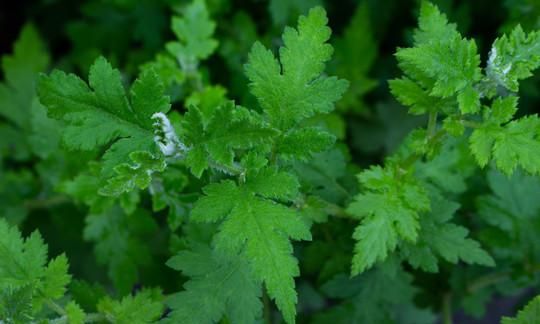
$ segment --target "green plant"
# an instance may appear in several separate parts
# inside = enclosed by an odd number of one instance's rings
[[[5,212],[0,220],[0,323],[277,323],[434,323],[438,311],[445,323],[452,323],[452,312],[459,308],[480,317],[490,296],[518,293],[537,284],[540,255],[537,242],[540,206],[532,197],[540,192],[540,121],[536,115],[518,111],[519,85],[540,66],[540,32],[525,32],[519,25],[493,42],[484,68],[476,41],[463,37],[433,3],[421,2],[418,27],[411,34],[412,45],[394,53],[403,76],[389,81],[390,92],[422,126],[410,130],[400,145],[380,163],[361,167],[353,161],[355,153],[345,135],[349,117],[372,118],[366,94],[378,85],[369,74],[378,56],[368,3],[359,5],[343,35],[335,41],[336,59],[325,9],[316,6],[300,17],[295,28],[286,26],[276,51],[256,41],[247,54],[234,52],[259,35],[248,15],[235,14],[235,29],[248,28],[245,43],[219,35],[218,15],[226,13],[227,0],[212,12],[203,0],[195,0],[176,10],[171,25],[175,38],[149,62],[138,64],[138,77],[119,71],[102,55],[89,67],[87,81],[58,69],[47,73],[51,60],[33,25],[24,27],[12,55],[2,58],[5,81],[0,86],[0,146],[0,206]],[[241,104],[231,99],[225,87],[216,83],[211,58],[216,50],[236,74],[245,58],[242,77],[235,75],[232,93],[243,91]],[[271,21],[279,28],[306,4],[270,1]],[[537,298],[514,319],[504,318],[502,323],[535,323]],[[76,66],[82,63],[79,54],[92,52],[80,45],[66,60]],[[119,1],[112,8],[131,8],[139,5]],[[42,237],[57,237],[47,246]]]

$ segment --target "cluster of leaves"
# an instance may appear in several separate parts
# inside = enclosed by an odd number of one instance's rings
[[[363,1],[334,41],[322,1],[268,1],[269,29],[264,36],[249,13],[239,11],[229,20],[230,2],[223,0],[194,0],[179,5],[162,1],[89,1],[83,8],[84,18],[67,26],[74,48],[59,64],[65,69],[80,69],[87,79],[58,69],[48,72],[52,61],[33,24],[24,26],[11,54],[2,58],[3,81],[0,85],[0,283],[0,323],[261,323],[435,323],[439,313],[450,324],[453,310],[462,309],[473,316],[482,316],[492,296],[518,295],[534,290],[540,280],[540,251],[536,235],[540,229],[540,204],[530,197],[540,193],[540,118],[518,110],[520,87],[540,65],[540,31],[527,32],[517,24],[495,40],[483,65],[477,42],[464,37],[435,4],[421,2],[418,27],[411,32],[411,45],[394,53],[403,76],[389,81],[390,92],[400,104],[384,99],[373,114],[367,94],[382,87],[369,73],[380,60],[376,10],[383,2]],[[384,150],[383,162],[363,168],[354,147],[360,142],[355,124],[359,118],[386,125],[363,133],[376,138],[367,151]],[[533,323],[540,318],[538,297],[513,318],[503,317],[503,323]],[[218,84],[221,59],[232,73],[227,87]],[[173,13],[170,26],[174,40],[166,42],[162,32],[169,9]],[[113,35],[103,44],[104,34],[134,25],[132,35]],[[131,41],[140,42],[138,50],[128,54]],[[275,33],[284,29],[281,39],[275,40]]]

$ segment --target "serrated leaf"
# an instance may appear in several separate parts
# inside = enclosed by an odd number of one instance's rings
[[[233,103],[229,102],[216,109],[210,120],[206,125],[201,112],[196,106],[191,106],[182,121],[183,135],[185,144],[189,147],[186,158],[186,163],[191,169],[194,175],[198,177],[212,164],[217,164],[223,166],[226,172],[228,167],[232,168],[235,155],[234,150],[252,148],[256,145],[262,145],[277,135],[277,131],[271,128],[261,121],[259,117],[243,108],[235,106]]]
[[[133,86],[131,90],[131,102],[129,102],[122,84],[120,72],[114,68],[102,57],[97,59],[90,69],[89,85],[73,74],[66,74],[60,71],[55,71],[49,76],[41,75],[38,86],[38,92],[41,102],[47,108],[49,116],[68,123],[63,135],[64,142],[70,149],[92,150],[108,144],[112,144],[103,156],[104,164],[103,175],[111,175],[114,167],[122,162],[128,162],[127,157],[130,152],[140,150],[153,152],[155,147],[151,116],[155,113],[166,113],[170,108],[167,97],[163,96],[164,88],[153,72],[143,73]]]
[[[404,77],[403,78],[391,80],[389,82],[390,89],[395,98],[404,105],[410,107],[409,112],[414,115],[421,115],[427,113],[434,107],[439,106],[441,99],[431,96],[428,91],[425,90],[416,83],[408,78]]]
[[[464,89],[469,85],[480,80],[481,76],[480,63],[480,58],[477,52],[476,44],[474,42],[459,38],[455,38],[446,42],[429,43],[411,48],[401,49],[396,53],[398,60],[409,66],[414,66],[434,81],[430,94],[437,97],[446,98],[455,94]]]
[[[261,285],[252,275],[249,263],[241,256],[230,254],[223,254],[198,245],[193,251],[181,251],[167,262],[168,266],[180,271],[191,278],[184,286],[184,290],[173,295],[169,298],[167,303],[173,310],[164,322],[169,323],[181,323],[206,324],[217,323],[225,314],[231,322],[241,324],[250,324],[255,322],[262,314],[261,291]]]
[[[47,248],[38,232],[33,232],[28,238],[23,239],[17,228],[9,226],[4,219],[0,219],[0,287],[3,288],[9,287],[18,288],[28,284],[34,284],[42,277],[46,262],[47,256]]]
[[[66,292],[66,287],[69,283],[71,281],[71,277],[68,273],[68,261],[65,255],[63,254],[50,261],[44,271],[43,278],[43,285],[41,288],[44,297],[47,298],[53,299],[53,300],[61,298]]]
[[[493,252],[505,255],[505,259],[511,259],[518,263],[532,253],[538,253],[537,235],[538,227],[536,218],[540,210],[540,204],[538,200],[528,198],[540,194],[540,183],[537,176],[528,175],[523,172],[516,172],[510,177],[491,169],[487,174],[487,181],[492,193],[481,196],[477,199],[478,216],[494,229],[498,229],[496,238],[503,244],[487,241],[494,245]]]
[[[300,275],[297,261],[292,255],[292,246],[288,238],[299,240],[309,240],[311,236],[307,227],[300,217],[295,211],[269,199],[275,197],[282,199],[290,199],[290,193],[297,191],[298,182],[289,182],[286,189],[280,189],[281,193],[268,189],[267,185],[261,182],[255,177],[252,183],[249,177],[244,185],[238,186],[231,181],[223,181],[218,184],[213,184],[205,189],[206,196],[200,199],[195,205],[191,215],[192,221],[203,222],[213,222],[223,219],[219,232],[214,238],[214,244],[217,250],[229,253],[242,253],[251,262],[254,276],[265,283],[269,296],[275,300],[287,323],[295,323],[295,305],[297,300],[294,281],[294,277]],[[279,179],[281,173],[267,173],[266,178],[270,181]],[[219,206],[217,210],[211,211],[215,206]]]
[[[501,324],[532,324],[538,321],[540,317],[540,296],[537,296],[531,301],[521,310],[517,314],[516,318],[503,317]]]
[[[361,275],[352,278],[344,274],[339,274],[323,285],[322,290],[329,298],[341,300],[336,305],[332,305],[323,312],[316,314],[314,323],[318,324],[333,323],[352,323],[356,324],[367,323],[387,323],[400,322],[409,318],[399,313],[396,309],[396,305],[407,305],[414,306],[413,297],[415,293],[415,289],[412,284],[413,278],[408,272],[404,271],[396,260],[392,258]],[[424,323],[421,316],[414,316],[415,323]]]
[[[129,192],[137,188],[140,189],[145,189],[149,186],[152,179],[152,173],[165,171],[166,163],[161,157],[156,157],[145,151],[136,151],[129,154],[132,163],[126,163],[118,165],[114,169],[116,176],[110,178],[105,186],[99,190],[99,193],[106,196],[118,196],[125,192]]]
[[[518,166],[530,173],[537,174],[540,170],[540,139],[538,130],[540,126],[540,121],[536,115],[527,116],[519,119],[508,122],[516,110],[517,102],[517,98],[512,96],[502,99],[497,99],[494,103],[491,111],[486,110],[484,114],[484,121],[481,126],[475,129],[470,138],[470,143],[471,151],[475,157],[480,166],[485,166],[492,158],[497,168],[508,175],[512,174]]]
[[[5,83],[0,83],[0,115],[6,118],[22,129],[28,129],[30,119],[28,118],[30,110],[35,94],[35,84],[37,73],[44,71],[49,66],[49,56],[45,48],[45,44],[40,37],[35,27],[31,24],[26,24],[22,29],[17,40],[14,45],[13,54],[3,56],[1,62],[3,73],[5,77]]]
[[[415,44],[423,44],[435,42],[443,42],[451,40],[459,36],[459,34],[456,28],[456,24],[449,23],[445,14],[441,13],[435,5],[427,1],[422,1],[420,9],[420,15],[418,21],[419,26],[417,30],[415,30],[414,37]]]
[[[413,267],[422,269],[429,272],[438,272],[438,257],[455,264],[460,260],[470,264],[477,264],[487,266],[495,266],[493,258],[484,250],[483,250],[478,242],[468,237],[469,231],[464,227],[449,222],[461,205],[443,198],[435,189],[431,191],[433,210],[421,218],[421,229],[419,233],[419,241],[415,244],[405,244],[402,248],[402,252],[406,259]]]
[[[286,28],[283,35],[284,46],[280,48],[280,62],[260,43],[255,43],[250,53],[245,70],[250,82],[251,91],[258,101],[271,123],[281,129],[286,129],[295,123],[319,113],[329,113],[333,108],[333,104],[341,97],[348,85],[347,81],[321,75],[324,69],[324,63],[330,59],[333,50],[331,46],[325,42],[330,38],[331,30],[326,26],[327,18],[324,9],[317,7],[310,10],[307,16],[300,17],[297,29]]]
[[[478,112],[480,108],[480,95],[473,87],[469,85],[462,91],[458,95],[458,102],[459,108],[462,114],[472,114]]]
[[[288,160],[296,160],[305,161],[311,158],[314,154],[323,152],[330,148],[335,143],[335,137],[329,133],[319,128],[311,127],[304,127],[306,128],[296,129],[291,131],[283,135],[278,141],[276,150],[283,159]]]
[[[139,266],[148,265],[151,261],[151,255],[148,244],[148,240],[157,228],[157,225],[153,218],[146,212],[142,210],[137,211],[131,215],[127,215],[118,207],[115,206],[99,214],[91,214],[87,216],[83,235],[86,240],[95,242],[95,251],[98,262],[107,266],[109,276],[112,280],[117,290],[123,293],[129,293],[139,277]]]
[[[4,219],[0,219],[0,297],[3,302],[0,308],[0,313],[12,313],[15,309],[22,313],[31,315],[40,312],[45,301],[52,301],[64,297],[66,286],[70,282],[71,276],[67,273],[68,265],[66,257],[62,255],[51,261],[47,264],[47,247],[37,231],[24,239],[16,227],[10,227]]]
[[[65,306],[65,310],[67,318],[67,323],[70,324],[81,324],[85,323],[86,314],[85,313],[81,307],[76,303],[72,301]]]
[[[540,32],[536,31],[526,34],[519,24],[513,29],[511,33],[496,39],[493,44],[490,54],[487,69],[487,76],[497,84],[501,85],[512,91],[517,92],[519,87],[518,81],[532,76],[532,71],[536,69],[540,66]]]
[[[414,243],[417,239],[420,226],[418,213],[430,210],[430,200],[424,188],[413,178],[409,176],[397,180],[391,167],[384,168],[378,167],[373,167],[358,175],[360,182],[365,188],[366,192],[359,193],[346,210],[351,214],[361,219],[361,223],[356,229],[353,236],[357,241],[352,266],[352,274],[356,275],[371,267],[375,262],[385,260],[390,252],[394,250],[401,239]]]
[[[139,324],[154,323],[162,315],[163,307],[161,300],[161,291],[147,289],[138,293],[134,296],[126,296],[119,301],[113,300],[109,297],[106,297],[98,303],[98,311],[104,314],[109,321],[120,324],[141,323]]]
[[[194,0],[191,4],[186,7],[181,17],[173,17],[171,26],[174,33],[180,41],[167,43],[166,47],[169,52],[180,61],[189,66],[189,64],[196,64],[197,60],[205,59],[212,54],[219,44],[216,39],[212,38],[215,28],[215,23],[209,18],[209,14],[204,0]]]
[[[371,12],[367,3],[360,3],[357,7],[348,25],[345,29],[342,36],[335,40],[335,46],[335,72],[337,76],[350,82],[350,86],[344,94],[342,99],[337,102],[337,107],[346,110],[361,111],[365,109],[365,105],[362,102],[362,97],[377,85],[377,81],[370,78],[368,74],[377,56],[378,48],[375,38],[370,17]],[[356,68],[349,68],[352,66]]]

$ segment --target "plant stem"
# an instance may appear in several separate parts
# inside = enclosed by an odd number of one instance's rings
[[[58,304],[49,298],[47,301],[46,299],[46,305],[52,310],[63,318],[67,318],[67,314],[63,307]],[[89,313],[91,314],[86,314],[85,319],[85,323],[89,323],[100,322],[107,320],[106,316],[104,314],[96,313]]]
[[[107,320],[106,316],[102,314],[98,313],[89,313],[91,314],[87,314],[85,318],[85,323],[89,323],[100,322]]]
[[[444,294],[442,304],[442,308],[443,324],[451,324],[453,323],[452,316],[452,296],[451,292],[448,292]]]
[[[461,123],[465,126],[471,128],[477,128],[481,125],[478,123],[473,121],[465,120],[461,120]]]
[[[41,209],[45,209],[59,205],[69,202],[69,199],[65,196],[54,196],[49,198],[43,199],[38,199],[28,200],[23,203],[24,207],[28,209],[29,210]]]
[[[429,115],[428,119],[427,134],[429,139],[433,138],[435,136],[437,123],[437,112],[430,112]]]
[[[59,305],[52,300],[48,299],[46,302],[46,305],[52,310],[58,314],[62,316],[66,316],[67,315],[64,309]]]
[[[510,276],[510,272],[506,271],[505,272],[495,273],[491,273],[485,276],[478,278],[474,281],[468,285],[466,289],[468,293],[474,293],[486,287],[508,280]]]
[[[326,201],[324,202],[328,205],[325,209],[326,212],[330,215],[340,218],[345,218],[349,219],[352,218],[347,212],[344,208],[338,205]]]

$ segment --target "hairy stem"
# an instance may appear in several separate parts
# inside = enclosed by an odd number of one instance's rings
[[[59,305],[52,300],[50,299],[49,298],[46,302],[46,305],[52,310],[58,314],[62,316],[66,316],[67,315],[64,309]]]
[[[443,324],[451,324],[453,323],[452,314],[452,296],[451,292],[448,292],[444,294],[442,304],[442,316]]]

